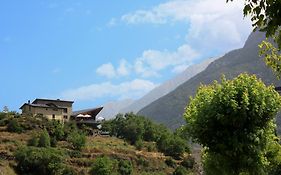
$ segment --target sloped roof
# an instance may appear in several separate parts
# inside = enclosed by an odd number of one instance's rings
[[[22,109],[24,105],[25,106],[26,105],[34,107],[50,108],[55,108],[64,109],[67,107],[64,107],[52,104],[53,103],[47,104],[37,104],[29,103],[25,103],[18,109]]]
[[[76,116],[80,114],[86,115],[87,114],[92,115],[90,116],[95,117],[103,108],[104,107],[100,107],[96,108],[93,108],[87,109],[76,111],[75,110],[72,114],[72,116]]]
[[[74,101],[70,101],[57,99],[56,100],[52,99],[45,99],[37,98],[31,103],[36,103],[37,101],[41,101],[54,102],[63,102],[70,103],[74,103]]]

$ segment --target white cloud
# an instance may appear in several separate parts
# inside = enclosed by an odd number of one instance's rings
[[[237,0],[233,2],[226,3],[225,0],[172,0],[158,5],[148,10],[138,10],[134,12],[126,14],[121,17],[121,20],[129,24],[153,23],[156,24],[164,24],[172,22],[185,22],[189,28],[186,37],[187,43],[191,43],[196,46],[202,48],[206,47],[221,50],[228,50],[236,48],[242,45],[246,37],[247,37],[251,30],[250,20],[247,18],[243,21],[243,10],[244,4],[242,0]]]
[[[128,62],[124,59],[121,59],[119,65],[119,67],[117,69],[117,74],[121,76],[125,76],[129,75],[130,71],[130,66]]]
[[[117,98],[121,99],[130,98],[135,99],[140,97],[157,86],[157,85],[150,81],[141,79],[136,79],[131,81],[125,82],[118,84],[113,84],[110,82],[106,82],[99,84],[92,84],[87,86],[83,86],[76,89],[71,89],[66,91],[62,93],[61,97],[65,99],[80,100],[94,100],[98,98],[114,97]]]
[[[169,68],[173,68],[182,65],[191,64],[198,58],[199,54],[199,53],[194,50],[188,45],[184,45],[180,46],[177,50],[173,52],[153,50],[148,50],[144,51],[141,57],[136,59],[135,64],[135,71],[139,74],[144,77],[155,76],[159,76],[158,72],[165,69]]]
[[[97,68],[96,71],[97,74],[104,76],[108,78],[112,78],[116,76],[116,72],[114,67],[111,63],[108,63],[104,64]]]
[[[110,63],[104,64],[99,67],[96,71],[99,75],[105,76],[108,78],[114,78],[129,75],[132,71],[138,75],[145,78],[150,77],[159,77],[161,71],[165,70],[172,69],[181,65],[189,65],[193,63],[198,57],[199,53],[194,50],[187,44],[181,46],[174,52],[154,50],[145,50],[140,57],[136,58],[132,63],[128,63],[125,59],[121,59],[117,68],[116,68]],[[175,72],[174,70],[171,72]]]
[[[114,67],[112,63],[107,63],[102,65],[96,69],[96,73],[102,76],[104,76],[108,78],[114,78],[118,77],[125,76],[129,75],[131,67],[130,65],[125,59],[121,59],[117,68]]]

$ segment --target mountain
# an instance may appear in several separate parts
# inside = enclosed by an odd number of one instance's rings
[[[124,100],[112,102],[107,103],[103,105],[103,109],[101,111],[97,116],[96,118],[101,117],[106,118],[104,119],[109,119],[113,118],[118,114],[120,110],[133,103],[134,100],[130,99],[125,99],[127,100]]]
[[[124,113],[131,112],[137,113],[138,111],[152,102],[167,94],[172,91],[181,84],[185,82],[191,78],[205,69],[209,64],[215,60],[215,58],[211,58],[206,60],[201,63],[188,67],[186,70],[170,80],[166,81],[166,82],[150,91],[150,92],[141,98],[130,105],[124,108],[120,111],[120,113]]]
[[[271,69],[266,66],[262,58],[258,57],[258,45],[261,41],[265,39],[265,34],[260,32],[255,32],[250,35],[247,40],[243,48],[231,51],[220,58],[211,63],[206,69],[193,77],[178,87],[173,91],[166,95],[153,102],[139,111],[138,114],[146,116],[160,123],[162,123],[173,129],[178,127],[182,124],[184,124],[183,116],[184,110],[189,101],[189,97],[194,95],[197,89],[200,84],[209,84],[216,80],[220,80],[222,74],[225,74],[226,78],[231,79],[242,73],[246,72],[250,74],[256,74],[256,76],[262,79],[266,85],[272,84],[276,86],[280,86],[281,84],[274,75]]]

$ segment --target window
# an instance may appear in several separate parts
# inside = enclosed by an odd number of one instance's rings
[[[65,118],[63,119],[68,119],[68,116],[66,115],[62,116]]]
[[[67,113],[67,108],[64,108],[63,111],[65,113]]]
[[[53,114],[52,117],[52,119],[55,119],[55,114]]]

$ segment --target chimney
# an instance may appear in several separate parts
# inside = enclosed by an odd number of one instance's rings
[[[30,100],[28,100],[28,104],[30,104]]]

